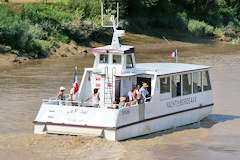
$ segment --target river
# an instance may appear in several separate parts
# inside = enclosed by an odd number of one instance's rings
[[[68,92],[72,85],[74,66],[78,65],[78,78],[80,81],[84,67],[91,67],[93,62],[94,57],[90,55],[57,59],[39,60],[32,64],[24,65],[11,69],[0,72],[0,160],[15,160],[76,160],[83,159],[90,160],[94,159],[105,160],[121,160],[130,159],[139,160],[146,159],[153,160],[157,159],[168,160],[201,160],[205,159],[210,160],[237,160],[240,156],[240,107],[239,103],[240,97],[240,46],[221,43],[217,44],[199,44],[183,43],[178,45],[179,57],[179,62],[209,65],[213,67],[211,70],[211,76],[214,93],[214,105],[212,114],[200,122],[182,127],[135,138],[119,142],[112,142],[98,137],[76,136],[52,135],[34,135],[32,122],[37,114],[42,99],[55,96],[58,92],[59,86],[64,86]],[[137,52],[135,56],[137,62],[174,62],[174,59],[167,58],[171,51],[172,47],[165,47],[156,43],[150,44],[140,44],[136,46]]]

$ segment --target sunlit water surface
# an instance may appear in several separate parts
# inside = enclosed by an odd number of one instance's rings
[[[208,65],[212,66],[211,75],[213,84],[215,105],[212,114],[199,123],[194,124],[148,135],[120,142],[113,142],[97,137],[73,136],[45,135],[34,135],[32,122],[37,114],[42,99],[55,96],[58,92],[59,86],[65,86],[68,92],[71,87],[73,79],[73,69],[76,64],[78,68],[79,81],[85,67],[91,67],[94,59],[92,55],[77,57],[58,59],[42,60],[38,61],[34,64],[21,66],[7,71],[0,72],[0,159],[16,160],[23,159],[45,160],[50,159],[59,160],[66,159],[70,160],[85,159],[140,159],[187,160],[224,160],[228,159],[235,160],[239,159],[240,155],[240,107],[239,103],[240,91],[240,46],[218,44],[220,45],[195,45],[188,47],[179,48],[179,62]],[[137,45],[136,62],[174,62],[174,59],[168,59],[169,52],[168,49],[161,49],[156,43],[151,46],[143,45]]]

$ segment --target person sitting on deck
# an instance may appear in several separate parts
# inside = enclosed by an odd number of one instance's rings
[[[112,107],[107,107],[110,109],[118,109],[119,108],[118,105],[117,101],[114,101],[112,105]]]
[[[146,101],[147,96],[149,93],[147,90],[148,84],[147,83],[143,83],[143,84],[139,91],[140,96],[141,100],[140,98],[140,104],[144,103],[145,99]]]
[[[120,109],[124,107],[130,107],[131,106],[131,102],[127,103],[126,101],[126,97],[122,97],[120,98],[119,109]]]
[[[120,109],[127,106],[126,99],[126,97],[122,97],[120,98],[119,109]]]
[[[57,96],[57,99],[64,100],[65,100],[65,96],[64,93],[65,89],[62,85],[60,88],[60,90]]]
[[[96,88],[92,91],[94,92],[89,98],[84,101],[85,102],[90,101],[88,100],[92,100],[92,106],[94,107],[98,107],[99,105],[100,98],[98,93],[98,89]]]

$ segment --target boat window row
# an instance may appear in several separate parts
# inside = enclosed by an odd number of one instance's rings
[[[177,97],[183,95],[188,95],[194,93],[199,93],[199,92],[211,90],[211,85],[210,81],[209,72],[207,71],[197,71],[199,72],[187,73],[174,75],[160,78],[160,94],[163,94],[172,92],[172,97]]]
[[[122,55],[112,55],[112,62],[110,59],[111,59],[110,57],[111,55],[109,54],[100,54],[99,61],[100,64],[122,64]],[[126,68],[132,68],[134,67],[133,64],[132,56],[130,55],[126,55]]]

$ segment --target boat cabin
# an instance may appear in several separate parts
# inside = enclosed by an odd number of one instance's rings
[[[95,56],[93,68],[87,68],[85,71],[85,75],[80,87],[80,99],[83,100],[92,94],[92,90],[95,88],[99,88],[100,98],[100,107],[104,107],[107,108],[112,106],[115,100],[118,104],[121,96],[128,97],[128,92],[133,89],[138,85],[141,87],[143,83],[147,83],[149,87],[147,89],[149,93],[149,101],[170,100],[168,99],[180,98],[200,93],[211,90],[211,84],[208,70],[209,66],[203,66],[190,64],[174,63],[148,63],[136,64],[134,54],[134,48],[131,46],[121,46],[120,49],[112,49],[110,44],[109,46],[100,47],[92,49],[91,51]]]
[[[118,50],[112,48],[112,45],[107,45],[109,46],[100,47],[92,49],[91,52],[93,53],[95,57],[93,69],[94,69],[94,72],[105,72],[105,70],[106,68],[114,70],[114,74],[130,73],[135,71],[136,67],[135,59],[134,54],[134,48],[131,46],[122,45]]]

